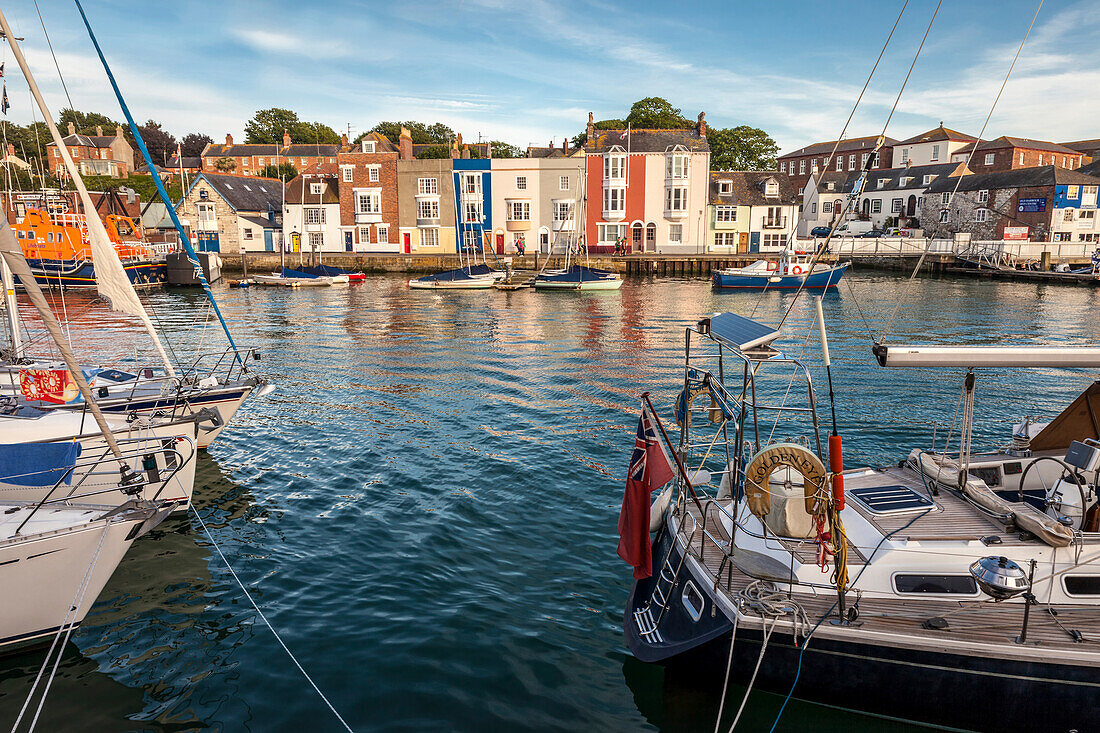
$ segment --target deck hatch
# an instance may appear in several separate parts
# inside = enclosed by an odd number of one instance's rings
[[[869,510],[875,514],[887,515],[927,510],[933,506],[932,501],[907,486],[899,485],[864,487],[849,489],[848,493],[855,498]]]

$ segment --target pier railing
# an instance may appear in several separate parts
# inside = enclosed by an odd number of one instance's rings
[[[1099,245],[1095,242],[1040,242],[1003,240],[981,241],[969,241],[948,239],[900,238],[843,238],[830,240],[830,253],[842,257],[892,257],[919,256],[927,250],[930,254],[940,254],[964,257],[978,253],[987,258],[991,257],[1005,261],[1038,260],[1048,251],[1054,261],[1062,259],[1087,260]],[[801,240],[807,243],[805,248],[813,250],[815,240]]]

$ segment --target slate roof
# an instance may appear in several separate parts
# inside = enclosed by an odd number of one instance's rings
[[[867,183],[864,188],[864,193],[868,194],[879,191],[922,189],[926,187],[922,182],[925,175],[933,175],[932,184],[940,178],[948,176],[963,165],[957,162],[874,170],[869,171]],[[887,179],[883,186],[879,187],[878,182],[882,179]]]
[[[201,156],[205,158],[267,156],[296,157],[327,156],[335,156],[340,146],[331,144],[292,144],[286,147],[273,144],[210,144]]]
[[[264,229],[280,229],[282,226],[273,222],[266,216],[246,215],[241,215],[240,218]]]
[[[63,138],[63,142],[67,147],[80,146],[86,147],[105,148],[109,147],[117,139],[113,136],[91,136],[80,134],[72,134]],[[55,146],[55,143],[51,142],[47,146]]]
[[[1010,148],[1021,148],[1029,150],[1037,150],[1069,155],[1078,155],[1079,151],[1056,143],[1008,136],[1002,136],[992,140],[977,143],[977,151]],[[964,153],[969,154],[974,147],[974,142],[955,150],[953,155]]]
[[[859,176],[859,171],[842,172],[832,171],[819,174],[815,177],[817,191],[831,194],[838,193],[848,193],[852,191]],[[829,188],[830,183],[834,188]]]
[[[1100,176],[1100,160],[1097,160],[1089,164],[1076,169],[1076,172],[1091,176]]]
[[[339,204],[340,200],[339,193],[339,184],[337,176],[312,177],[299,175],[287,183],[285,198],[285,203],[299,205],[304,201],[306,205]],[[322,183],[322,191],[320,195],[311,193],[311,184]]]
[[[359,140],[372,140],[376,142],[376,152],[399,152],[399,146],[393,143],[383,134],[376,132],[371,132],[364,136]],[[351,152],[361,152],[362,148],[361,144],[357,144],[352,146]]]
[[[182,159],[182,164],[184,168],[202,168],[202,157],[194,157],[184,156]],[[167,167],[171,168],[178,169],[180,165],[180,158],[174,154],[169,160]]]
[[[979,174],[970,174],[962,177],[962,181],[958,183],[958,190],[965,191],[1029,187],[1043,187],[1059,185],[1100,185],[1100,179],[1077,171],[1072,171],[1054,166],[1042,166]],[[944,177],[933,181],[926,193],[950,192],[955,189],[959,177]]]
[[[277,179],[224,175],[201,172],[196,177],[188,191],[206,183],[232,206],[237,212],[254,211],[265,212],[272,208],[280,211],[282,200],[282,183]]]
[[[848,153],[874,149],[878,136],[869,136],[857,138],[849,138],[842,140],[838,144],[836,140],[815,143],[783,155],[779,156],[778,160],[794,157],[798,157],[831,153],[835,146],[838,153],[843,152]],[[894,138],[886,137],[884,143],[884,149],[898,144]]]
[[[786,175],[773,171],[711,171],[710,176],[709,203],[717,205],[732,204],[751,206],[797,206],[798,198],[794,185]],[[765,185],[770,179],[778,184],[779,195],[775,197],[766,197],[765,192]],[[732,194],[720,194],[720,181],[732,181]]]
[[[710,152],[709,144],[705,136],[700,136],[694,127],[690,129],[667,130],[647,129],[630,130],[628,135],[628,130],[597,130],[594,142],[590,145],[586,144],[584,152],[592,154],[602,154],[607,152],[614,146],[618,146],[633,153],[663,153],[677,145],[682,145],[690,152]]]
[[[580,149],[569,147],[563,152],[561,146],[528,146],[526,150],[526,157],[531,158],[561,158],[570,157],[578,153]]]
[[[1061,143],[1061,145],[1081,153],[1088,155],[1092,155],[1100,150],[1100,139],[1091,139]]]
[[[279,155],[286,157],[304,157],[317,156],[334,157],[341,147],[335,144],[292,144],[289,146],[280,148]]]
[[[935,128],[902,141],[895,145],[906,145],[950,140],[972,142],[978,139],[973,136],[945,127],[941,124],[938,128]]]

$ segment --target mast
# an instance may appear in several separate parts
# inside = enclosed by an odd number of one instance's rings
[[[96,270],[97,288],[100,294],[107,299],[111,308],[139,317],[150,336],[170,376],[175,376],[175,370],[164,349],[158,334],[140,301],[119,259],[81,177],[61,136],[4,14],[0,10],[0,28],[12,51],[63,160],[65,167],[73,181],[84,209],[86,222]],[[147,159],[155,181],[160,179],[153,166],[151,160]],[[138,135],[135,125],[131,120],[131,129]]]

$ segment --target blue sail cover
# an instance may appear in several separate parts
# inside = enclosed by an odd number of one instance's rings
[[[291,269],[292,268],[282,267],[282,277],[287,278],[299,278],[312,279],[318,277],[319,275],[303,271]]]
[[[473,280],[475,275],[488,275],[491,271],[486,265],[477,265],[469,268],[461,268],[450,270],[440,272],[418,278],[420,282],[443,281],[456,281]]]
[[[321,264],[316,266],[308,266],[301,268],[301,271],[309,275],[316,276],[327,276],[348,275],[353,274],[351,271],[330,265]]]
[[[545,273],[539,276],[539,280],[546,282],[591,282],[616,278],[616,274],[612,272],[590,267],[578,265],[574,265],[562,272]]]
[[[12,485],[35,487],[53,486],[63,479],[65,484],[71,483],[71,472],[81,451],[81,444],[74,442],[66,443],[44,443],[0,444],[0,483]]]

